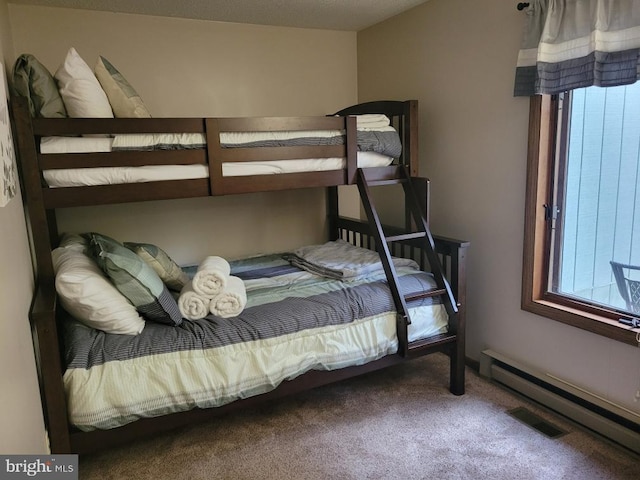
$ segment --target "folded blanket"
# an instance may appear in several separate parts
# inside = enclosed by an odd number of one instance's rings
[[[119,134],[114,137],[112,147],[113,151],[137,151],[160,150],[195,149],[203,149],[206,145],[206,139],[204,135],[199,133],[188,133],[177,134]]]
[[[386,127],[390,125],[390,119],[386,115],[382,114],[365,114],[361,115],[357,115],[356,118],[357,128],[379,128]]]
[[[210,298],[200,295],[193,290],[193,286],[190,280],[182,289],[178,298],[178,307],[183,318],[190,320],[196,320],[204,318],[209,312]]]
[[[345,281],[352,281],[370,275],[383,272],[383,265],[377,252],[355,246],[343,240],[338,240],[320,245],[306,246],[284,256],[291,264],[315,274]],[[412,260],[393,257],[395,267],[405,266],[418,269],[417,263]]]
[[[240,314],[243,310],[246,304],[247,300],[246,290],[243,281],[239,278],[231,275],[228,279],[225,289],[211,300],[209,306],[209,311],[215,315],[224,318],[234,317]]]
[[[200,264],[192,280],[193,290],[198,294],[210,299],[222,292],[226,285],[230,274],[230,265],[226,260],[218,256],[209,256]]]

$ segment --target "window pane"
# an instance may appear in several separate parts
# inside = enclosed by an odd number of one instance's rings
[[[573,91],[563,108],[567,109],[568,121],[566,132],[560,132],[559,140],[566,142],[566,148],[560,152],[558,162],[556,203],[559,213],[553,229],[554,259],[551,263],[550,290],[560,294],[574,296],[595,303],[626,310],[631,309],[621,296],[610,261],[640,267],[640,82],[633,85],[609,88],[592,87]],[[640,280],[640,269],[624,269],[623,275]]]

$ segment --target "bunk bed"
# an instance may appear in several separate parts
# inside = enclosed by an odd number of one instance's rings
[[[24,97],[12,96],[11,102],[25,206],[30,221],[37,279],[30,315],[45,418],[51,449],[55,453],[86,453],[223,414],[241,408],[392,365],[433,352],[445,352],[450,358],[450,391],[456,395],[464,394],[465,297],[465,265],[468,242],[433,236],[428,229],[428,179],[418,177],[417,101],[387,101],[363,103],[324,117],[216,118],[110,118],[32,118]],[[383,274],[372,298],[388,297],[394,324],[383,353],[324,369],[313,365],[272,384],[239,392],[233,397],[172,412],[161,411],[111,423],[83,428],[72,421],[70,390],[64,379],[72,366],[69,361],[68,328],[74,322],[61,306],[56,290],[52,250],[59,246],[60,234],[56,221],[56,209],[72,207],[319,187],[327,189],[328,240],[379,253]],[[116,150],[110,146],[100,151],[45,152],[50,138],[115,138],[119,135],[162,135],[195,136],[201,140],[195,148],[130,149]],[[399,135],[402,151],[389,165],[365,167],[358,158],[357,115],[385,114]],[[122,180],[55,186],[49,172],[98,169],[177,168],[195,165],[200,174],[149,179],[143,176],[132,184]],[[299,132],[340,131],[344,141],[331,145],[242,143],[238,148],[223,145],[224,134]],[[383,226],[378,216],[371,191],[374,186],[401,183],[407,194],[405,228]],[[443,328],[421,336],[411,335],[412,313],[421,304],[441,304],[446,314]],[[340,160],[328,167],[294,167],[289,173],[267,174],[250,170],[240,174],[228,174],[239,164],[309,161],[322,163],[324,159]],[[358,185],[367,217],[365,221],[339,216],[338,185]],[[422,271],[430,271],[430,280],[418,287],[406,287],[403,274],[394,259],[403,257],[414,261]],[[279,268],[289,268],[278,258],[268,257],[249,267],[240,261],[234,269],[264,270],[262,261],[275,262]],[[93,335],[92,329],[80,328],[84,335]]]

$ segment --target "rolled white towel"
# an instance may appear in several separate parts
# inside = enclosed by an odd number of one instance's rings
[[[228,279],[226,288],[219,294],[210,301],[209,310],[214,315],[224,318],[234,317],[240,314],[243,310],[247,301],[246,289],[243,281],[239,278],[231,275]]]
[[[226,285],[230,274],[230,265],[224,258],[217,256],[209,256],[200,264],[192,280],[193,290],[197,293],[210,299],[222,292]]]
[[[182,289],[178,298],[178,302],[179,311],[185,319],[192,320],[202,319],[209,314],[209,307],[211,299],[198,294],[193,289],[192,282],[188,282]]]

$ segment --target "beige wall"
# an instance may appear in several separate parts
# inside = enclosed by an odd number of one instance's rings
[[[46,452],[45,436],[28,317],[28,313],[34,285],[28,240],[20,193],[0,210],[0,402],[0,454],[40,454]],[[11,67],[13,59],[12,43],[7,5],[4,0],[0,2],[0,49],[2,53],[2,62],[5,68],[0,74],[4,75]]]
[[[356,99],[356,33],[238,24],[79,10],[18,5],[11,4],[10,11],[14,45],[17,54],[28,52],[33,54],[54,73],[72,45],[92,68],[99,55],[103,55],[121,71],[139,93],[153,116],[201,116],[322,115],[349,105]]]
[[[522,311],[520,305],[524,199],[528,117],[528,99],[512,97],[514,72],[524,18],[511,1],[491,0],[471,5],[465,0],[432,0],[408,12],[358,34],[359,101],[385,97],[397,99],[416,98],[420,101],[420,122],[421,173],[432,179],[432,229],[437,233],[470,240],[468,292],[468,357],[478,360],[482,349],[491,348],[540,370],[549,372],[638,412],[640,405],[632,400],[638,386],[638,349]]]
[[[356,33],[248,25],[17,5],[9,5],[15,54],[31,52],[54,73],[68,49],[74,47],[92,68],[101,54],[121,71],[142,97],[153,116],[238,116],[325,115],[357,101]],[[323,240],[325,235],[324,193],[321,189],[152,203],[134,205],[61,210],[58,215],[61,231],[97,230],[123,241],[147,241],[160,244],[180,263],[197,263],[207,255],[216,254],[232,257],[261,252],[282,250]]]

